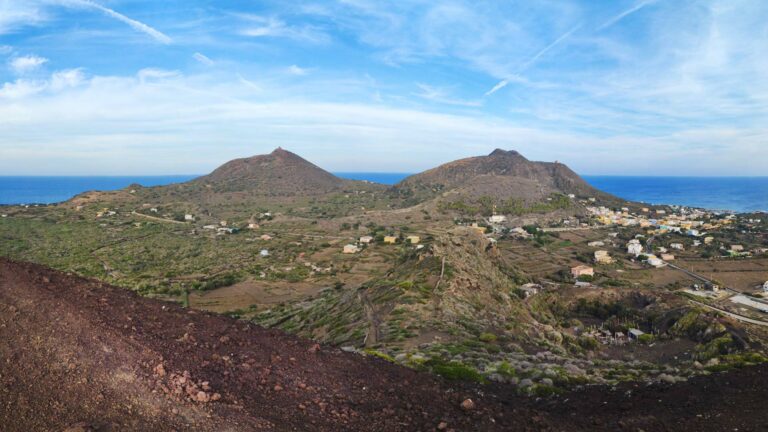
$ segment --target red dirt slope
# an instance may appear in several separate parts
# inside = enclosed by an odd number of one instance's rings
[[[14,263],[0,259],[0,431],[56,431],[83,422],[98,430],[188,430],[233,431],[249,430],[308,431],[402,431],[435,430],[442,422],[445,430],[539,430],[521,419],[529,416],[517,409],[506,409],[468,388],[451,387],[430,376],[387,363],[315,344],[277,331],[267,330],[222,316],[193,311],[138,296],[126,290],[70,276],[31,264]],[[475,409],[463,410],[460,403],[470,397],[476,405]]]
[[[768,411],[763,406],[768,397],[768,366],[749,368],[672,385],[625,384],[616,388],[591,387],[553,399],[535,401],[517,396],[504,386],[474,387],[454,384],[373,358],[366,358],[226,317],[184,309],[174,305],[139,297],[125,290],[59,273],[34,264],[16,263],[0,258],[0,431],[160,431],[183,430],[208,431],[420,431],[448,430],[463,431],[768,431]],[[462,409],[462,402],[469,398],[474,408]]]

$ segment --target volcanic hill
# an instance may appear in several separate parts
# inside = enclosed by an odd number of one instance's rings
[[[394,190],[417,201],[427,200],[442,195],[469,198],[487,196],[498,200],[517,199],[526,202],[540,202],[553,194],[567,195],[571,194],[581,197],[594,197],[607,198],[611,196],[597,190],[588,184],[577,174],[565,165],[558,162],[551,163],[530,161],[516,151],[496,149],[487,156],[472,157],[450,162],[407,178],[394,186]]]
[[[315,195],[338,191],[357,182],[339,178],[295,154],[281,148],[277,148],[270,154],[232,160],[222,165],[209,174],[192,180],[190,184],[202,184],[210,186],[215,190],[228,192],[239,191],[258,191],[265,194],[280,195]]]

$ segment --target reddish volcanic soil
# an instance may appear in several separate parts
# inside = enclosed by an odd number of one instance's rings
[[[199,431],[421,431],[444,430],[467,431],[563,431],[620,430],[635,431],[768,430],[768,411],[762,406],[768,395],[768,368],[762,367],[715,375],[672,386],[627,385],[614,391],[603,387],[593,387],[555,399],[535,401],[516,396],[506,387],[477,387],[451,383],[374,358],[366,358],[222,316],[184,309],[175,305],[144,298],[118,288],[52,271],[40,266],[0,259],[0,431],[148,431],[194,430]]]

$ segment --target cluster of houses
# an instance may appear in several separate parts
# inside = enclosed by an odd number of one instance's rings
[[[688,210],[678,213],[668,214],[666,210],[652,210],[648,208],[642,208],[639,214],[631,212],[629,208],[625,207],[618,210],[613,210],[600,205],[600,207],[587,207],[588,212],[594,217],[597,222],[603,225],[615,225],[628,227],[635,226],[650,229],[649,234],[662,234],[670,232],[675,232],[695,237],[700,237],[703,231],[718,229],[725,225],[731,224],[736,217],[733,215],[728,215],[723,218],[712,218],[713,214],[698,210]]]
[[[343,246],[342,253],[347,254],[354,254],[359,252],[366,246],[374,242],[374,237],[366,235],[368,236],[361,236],[355,244],[350,243]],[[415,245],[418,250],[424,247],[420,244],[421,240],[420,236],[416,235],[410,235],[404,238],[407,244]],[[383,237],[383,244],[397,244],[400,237],[389,235]]]
[[[107,209],[109,208],[104,208],[96,213],[96,218],[100,218],[117,215],[117,212],[113,210]]]
[[[613,332],[606,328],[603,327],[599,328],[592,328],[581,334],[592,337],[600,343],[604,345],[623,345],[640,340],[641,336],[645,334],[642,330],[635,328],[630,328],[626,333],[620,332]]]

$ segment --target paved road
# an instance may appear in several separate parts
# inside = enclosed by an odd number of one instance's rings
[[[541,228],[541,231],[546,232],[559,232],[578,231],[582,231],[602,229],[608,228],[608,226],[590,226],[588,227],[561,227]]]
[[[143,214],[132,210],[131,214],[135,216],[138,216],[149,219],[162,222],[178,224],[186,224],[186,222],[178,221],[149,215]]]
[[[718,312],[742,322],[748,323],[761,326],[768,327],[768,322],[757,320],[727,311],[723,309],[700,302],[692,299],[688,299],[690,302]]]
[[[688,300],[694,303],[719,312],[725,315],[743,322],[749,323],[762,326],[768,326],[768,322],[749,318],[723,309],[690,299]],[[707,283],[713,283],[712,281],[704,276],[670,263],[667,263],[669,267],[682,272],[692,277]],[[740,295],[743,293],[727,287],[722,288],[732,294],[723,301],[728,299],[734,295]],[[768,306],[768,303],[764,303],[756,299],[752,299],[757,303],[761,303]],[[748,306],[755,307],[750,305]]]

